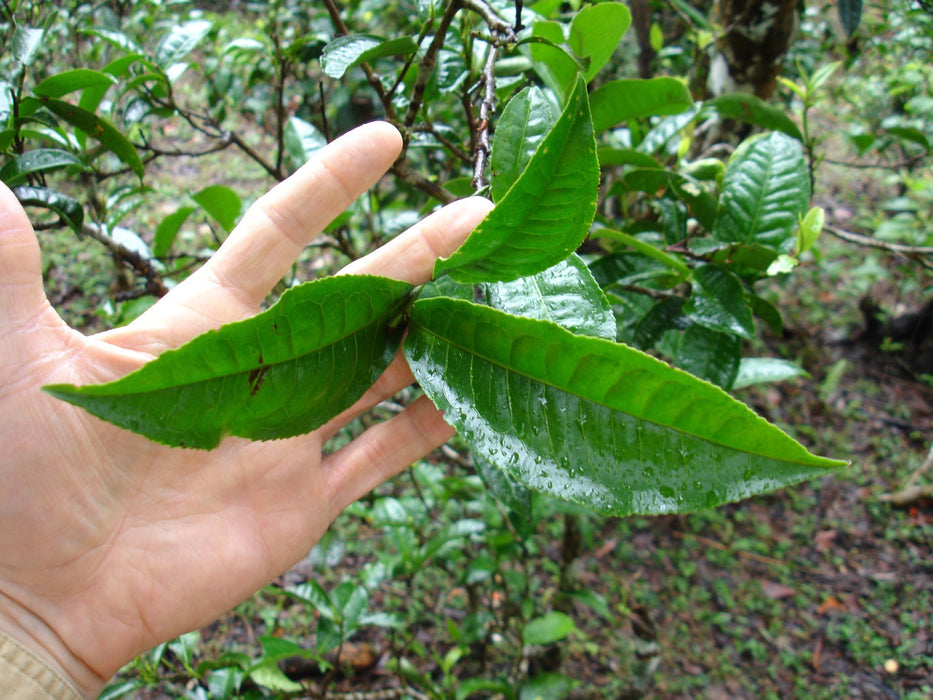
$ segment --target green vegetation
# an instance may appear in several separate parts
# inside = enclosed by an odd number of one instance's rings
[[[930,279],[933,129],[933,18],[921,5],[838,5],[847,36],[835,32],[836,8],[808,6],[797,41],[779,52],[784,72],[766,91],[707,93],[732,24],[685,3],[506,2],[328,2],[318,7],[282,2],[203,10],[184,3],[5,4],[0,82],[0,176],[29,208],[41,232],[50,294],[69,322],[89,332],[129,321],[211,255],[253,200],[338,134],[376,117],[398,125],[406,146],[387,179],[326,229],[280,286],[281,301],[256,320],[225,328],[157,361],[187,366],[221,334],[259,335],[292,307],[342,308],[370,349],[341,403],[308,405],[300,426],[249,412],[256,394],[290,382],[267,357],[231,360],[243,381],[243,401],[215,426],[183,420],[177,428],[143,412],[155,439],[210,448],[225,432],[263,438],[309,430],[353,400],[402,342],[421,386],[461,432],[451,446],[348,509],[307,559],[214,626],[154,649],[125,670],[103,697],[340,697],[345,691],[386,689],[410,698],[715,697],[927,697],[933,690],[929,489],[910,499],[901,487],[927,484],[921,465],[930,441]],[[434,207],[471,192],[486,193],[498,206],[421,290],[379,279],[334,282],[326,274],[372,250]],[[819,474],[829,465],[747,411],[726,390],[821,454],[853,461],[850,470],[711,511],[704,508]],[[496,413],[495,396],[474,383],[510,363],[511,383],[538,405]],[[711,486],[709,467],[729,449],[761,458],[756,471],[740,470]],[[640,415],[631,398],[676,384],[664,406],[671,416]],[[533,348],[557,347],[572,379],[559,382],[553,364],[537,376]],[[612,437],[647,418],[661,437],[619,447]],[[671,447],[687,427],[681,407],[708,406],[688,431],[705,445]],[[359,421],[359,430],[414,398],[411,388]],[[633,481],[605,465],[626,460],[658,469]],[[738,413],[750,426],[715,438],[714,418]],[[628,398],[605,397],[608,376],[637,387]],[[655,518],[606,518],[578,505],[617,514],[698,511]],[[578,376],[570,365],[598,356],[607,369]],[[110,388],[55,388],[70,400],[114,390]],[[135,410],[107,395],[111,420]],[[588,427],[557,417],[557,407],[574,408]],[[554,407],[544,444],[536,435],[547,405]],[[129,377],[131,403],[152,410]],[[788,451],[798,451],[806,470],[789,470]],[[631,350],[649,351],[699,380]],[[568,463],[590,449],[602,460]],[[310,345],[303,354],[333,372]],[[604,490],[578,489],[581,474]]]

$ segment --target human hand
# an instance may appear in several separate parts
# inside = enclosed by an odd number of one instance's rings
[[[312,434],[263,444],[229,437],[212,453],[169,448],[103,422],[40,391],[41,386],[56,383],[84,384],[111,381],[211,328],[255,314],[265,296],[288,269],[304,246],[390,166],[400,149],[399,133],[386,124],[369,124],[335,141],[293,176],[256,202],[213,258],[129,326],[87,337],[67,327],[44,297],[37,240],[22,209],[7,188],[0,186],[0,475],[0,629],[66,674],[85,696],[95,697],[109,677],[139,652],[217,618],[304,556],[343,508],[448,439],[453,432],[426,397],[331,455],[322,455],[322,445],[350,420],[414,381],[400,356],[357,404]],[[490,203],[475,197],[449,205],[343,271],[386,276],[418,284],[429,280],[436,257],[449,255],[488,211]]]

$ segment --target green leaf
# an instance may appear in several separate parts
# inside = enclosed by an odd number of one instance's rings
[[[115,155],[141,179],[145,172],[144,166],[133,144],[117,129],[110,122],[94,113],[66,102],[55,99],[42,97],[41,103],[60,118],[74,127],[80,129],[93,138]]]
[[[581,683],[561,673],[551,672],[545,672],[537,675],[523,683],[519,693],[518,700],[562,700],[571,696],[573,689]]]
[[[242,203],[235,191],[225,185],[211,185],[190,195],[211,217],[218,221],[227,233],[231,232],[235,226],[242,209]]]
[[[417,52],[417,45],[412,38],[407,36],[387,40],[379,36],[357,34],[340,36],[325,46],[320,59],[323,72],[331,78],[340,79],[351,67],[383,57],[392,56],[407,56]]]
[[[119,82],[111,75],[100,71],[84,68],[79,68],[54,74],[43,80],[34,87],[33,91],[35,95],[53,98],[58,98],[75,91],[83,90],[89,87],[108,87]]]
[[[13,34],[11,49],[14,60],[23,66],[27,66],[31,65],[41,45],[45,33],[43,29],[17,25]]]
[[[700,325],[691,324],[680,337],[674,361],[675,365],[695,376],[710,382],[727,390],[732,388],[740,365],[741,353],[741,340],[735,335],[720,332]]]
[[[508,282],[492,283],[485,285],[488,305],[513,315],[553,322],[577,334],[587,335],[615,340],[616,335],[616,321],[608,301],[584,262],[574,254],[565,260],[535,275]]]
[[[590,99],[593,118],[594,129],[597,134],[624,122],[651,116],[674,115],[683,113],[694,104],[685,83],[669,76],[649,79],[625,79],[608,82],[593,93]]]
[[[83,170],[85,165],[78,157],[67,151],[51,148],[42,148],[23,153],[8,161],[0,170],[0,179],[8,185],[13,185],[25,179],[29,174],[47,171],[70,166],[77,166]]]
[[[701,226],[708,230],[712,228],[716,219],[717,209],[717,201],[703,187],[700,183],[689,176],[663,169],[651,168],[636,168],[625,173],[610,189],[610,194],[624,194],[630,191],[639,191],[660,196],[667,191],[685,204]]]
[[[553,611],[539,617],[535,618],[528,622],[522,630],[522,642],[526,645],[537,645],[542,646],[562,640],[577,630],[572,618],[563,612]]]
[[[497,124],[494,136],[490,161],[490,168],[492,173],[490,195],[493,200],[498,202],[519,177],[534,153],[554,125],[554,120],[546,97],[541,89],[532,86],[522,90],[508,102]]]
[[[411,285],[383,278],[348,275],[305,283],[286,292],[272,308],[252,318],[209,331],[176,350],[167,352],[130,375],[107,384],[81,387],[58,385],[44,388],[53,395],[80,406],[99,417],[168,445],[212,449],[225,434],[260,440],[278,439],[310,432],[353,404],[376,380],[395,355],[403,331],[393,326],[410,293]]]
[[[190,214],[195,211],[195,207],[183,206],[167,216],[161,221],[155,232],[152,251],[154,257],[161,258],[167,255],[181,227]]]
[[[693,269],[693,287],[691,295],[684,307],[684,313],[696,323],[726,333],[736,334],[749,340],[754,334],[754,323],[750,307],[741,281],[733,274],[724,268],[711,264],[705,264]]]
[[[406,357],[420,385],[476,453],[517,477],[529,487],[610,514],[683,512],[710,507],[817,476],[843,463],[810,454],[804,447],[716,387],[631,348],[605,340],[575,335],[551,323],[511,316],[495,309],[443,297],[417,301],[410,309],[410,331],[404,345]]]
[[[808,207],[810,196],[809,172],[801,143],[779,131],[753,137],[743,142],[730,159],[727,166],[715,222],[712,229],[713,236],[720,241],[746,243],[756,242],[786,253],[793,247],[795,230],[799,220]]]
[[[760,383],[773,383],[802,376],[807,377],[808,373],[799,366],[789,361],[776,358],[742,358],[740,362],[737,375],[731,388],[737,389]]]
[[[327,144],[327,140],[321,132],[312,124],[293,115],[286,124],[284,135],[285,147],[292,161],[292,165],[295,170],[308,161],[315,152]]]
[[[213,28],[213,23],[202,18],[185,22],[172,28],[160,41],[155,51],[154,58],[156,64],[165,71],[175,64],[181,61],[197,47]]]
[[[758,126],[768,130],[780,131],[799,141],[803,141],[803,136],[795,122],[782,110],[770,104],[751,94],[735,92],[726,94],[706,102],[703,106],[715,110],[721,118],[734,120]]]
[[[584,83],[579,79],[565,109],[516,182],[459,249],[448,258],[439,260],[435,265],[434,277],[449,273],[456,281],[468,283],[508,281],[539,272],[563,260],[580,245],[586,236],[594,214],[599,174],[595,144]]]
[[[12,190],[23,206],[36,206],[48,209],[60,217],[61,222],[72,228],[75,232],[80,234],[84,219],[84,211],[82,205],[74,198],[63,193],[46,188],[21,186]]]
[[[626,233],[606,228],[600,228],[592,233],[592,238],[603,239],[618,242],[660,262],[673,270],[685,279],[690,276],[691,272],[689,267],[677,258],[644,241]]]
[[[815,243],[823,229],[825,224],[825,210],[821,207],[812,207],[802,219],[797,235],[797,254],[799,255],[809,250]]]
[[[614,2],[586,5],[574,15],[571,25],[568,40],[569,45],[577,56],[589,59],[589,66],[584,74],[584,78],[588,83],[609,60],[617,47],[623,35],[630,25],[632,20],[630,10],[623,4]]]

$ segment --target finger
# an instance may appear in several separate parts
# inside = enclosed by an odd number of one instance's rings
[[[179,285],[126,329],[108,333],[105,339],[112,343],[157,354],[163,350],[174,347],[207,330],[254,313],[274,285],[284,276],[307,243],[383,175],[397,156],[401,146],[399,133],[388,123],[372,123],[360,127],[329,144],[294,174],[255,202],[215,255],[196,273]]]
[[[444,420],[443,415],[426,396],[422,396],[403,411],[389,420],[371,427],[351,443],[324,459],[322,466],[331,496],[331,521],[347,506],[447,441],[455,432]]]
[[[480,197],[470,197],[447,205],[416,224],[374,252],[346,266],[339,274],[373,274],[406,281],[412,284],[423,284],[431,279],[435,261],[441,257],[447,257],[455,251],[469,234],[482,220],[493,206],[490,201]]]
[[[4,297],[0,303],[0,320],[6,325],[17,325],[35,319],[38,311],[48,306],[43,285],[39,245],[32,227],[26,214],[16,197],[6,186],[0,183],[0,288]]]

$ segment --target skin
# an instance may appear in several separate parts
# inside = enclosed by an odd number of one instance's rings
[[[108,679],[139,652],[216,619],[304,556],[344,507],[446,441],[453,432],[430,402],[423,398],[333,454],[322,455],[323,443],[356,416],[414,381],[400,356],[357,404],[317,432],[288,440],[258,443],[230,437],[211,453],[164,447],[99,420],[40,391],[42,385],[64,382],[80,385],[114,380],[208,329],[252,315],[305,246],[323,227],[377,180],[397,156],[402,142],[393,127],[379,122],[361,127],[331,144],[293,176],[258,200],[213,258],[129,326],[88,337],[66,326],[49,304],[43,289],[38,245],[31,226],[14,196],[0,185],[0,436],[0,628],[65,675],[88,698],[96,697]],[[490,209],[488,201],[474,197],[448,205],[342,272],[383,275],[417,284],[429,281],[435,259],[453,252]]]

